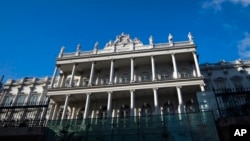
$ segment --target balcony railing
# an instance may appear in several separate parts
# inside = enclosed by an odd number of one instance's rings
[[[42,102],[33,102],[19,103],[12,103],[14,104],[7,103],[9,104],[1,103],[0,105],[0,109],[10,108],[9,107],[11,108],[12,106],[12,108],[19,107],[32,107],[47,106],[49,103],[49,101],[44,101]]]
[[[173,45],[171,45],[168,43],[162,43],[154,44],[154,48],[167,48],[175,46],[181,46],[179,47],[183,46],[186,47],[184,46],[192,44],[188,41],[182,41],[178,42],[173,42]],[[100,50],[97,51],[97,54],[105,54],[114,53],[113,49],[111,47],[110,49],[106,49]],[[151,49],[153,48],[149,45],[144,45],[142,46],[136,46],[135,50],[146,50]],[[94,55],[93,50],[89,51],[81,51],[79,56],[89,56]],[[63,57],[62,55],[63,58],[78,57],[76,55],[76,52],[73,52],[69,53],[63,53]],[[121,49],[117,49],[116,52],[130,52],[132,51],[128,48],[125,48]]]
[[[46,121],[45,119],[43,120],[0,120],[0,128],[12,128],[27,127],[45,127],[46,125]]]
[[[148,78],[146,78],[137,80],[132,83],[135,84],[143,83],[156,82],[160,82],[167,81],[180,80],[189,79],[202,78],[202,76],[200,77],[192,76],[194,75],[190,74],[188,75],[184,75],[186,76],[181,75],[177,78],[176,79],[171,76],[170,77],[160,78],[155,81],[154,81],[152,79],[150,75]],[[122,84],[126,85],[131,84],[130,81],[130,79],[129,79],[125,81],[121,81],[115,82],[112,84],[109,83],[109,79],[108,81],[104,81],[101,83],[95,84],[97,83],[92,83],[91,87],[92,86],[99,86],[116,85],[122,85]],[[59,86],[55,87],[55,83],[53,88],[49,87],[49,89],[63,88],[80,87],[89,87],[89,85],[88,84],[82,85],[75,85],[71,86],[66,84],[67,85],[57,87]],[[139,75],[138,77],[140,77]]]

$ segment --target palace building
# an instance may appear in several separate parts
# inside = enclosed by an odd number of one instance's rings
[[[212,140],[217,140],[217,136],[212,112],[207,112],[200,113],[197,94],[205,91],[205,85],[204,78],[201,74],[198,61],[196,47],[191,33],[189,32],[187,41],[174,42],[172,34],[169,34],[167,43],[155,43],[152,36],[149,37],[149,43],[145,45],[137,38],[132,39],[128,34],[121,33],[114,41],[110,40],[103,49],[99,49],[98,42],[96,42],[92,51],[82,52],[79,44],[75,52],[65,54],[63,46],[56,60],[56,64],[53,76],[47,94],[51,101],[52,106],[47,125],[51,130],[59,136],[67,136],[67,134],[79,134],[70,138],[74,139],[85,138],[92,140],[154,140],[152,139],[162,140],[174,138],[177,140],[193,140],[192,137],[196,133],[200,132],[201,125],[207,125],[203,130],[211,131],[207,136],[197,136],[198,140],[205,138]],[[64,130],[64,134],[57,129],[59,127]]]
[[[181,42],[173,42],[173,38],[170,33],[168,43],[154,43],[152,35],[149,39],[149,45],[145,45],[137,38],[131,39],[129,35],[123,33],[116,37],[115,41],[109,41],[102,51],[98,49],[98,43],[95,44],[93,51],[85,52],[80,51],[81,47],[79,44],[75,53],[64,53],[64,46],[56,60],[56,66],[50,87],[47,94],[54,103],[54,111],[50,119],[75,119],[118,117],[138,116],[151,115],[156,115],[170,113],[176,113],[193,112],[197,110],[195,104],[197,103],[196,92],[200,91],[204,91],[204,79],[201,75],[198,62],[196,50],[196,46],[193,41],[192,35],[189,33],[189,40]]]

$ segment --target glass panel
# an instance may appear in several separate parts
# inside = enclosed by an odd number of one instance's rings
[[[11,105],[13,101],[12,102],[13,98],[12,96],[7,96],[5,100],[5,101],[4,105],[7,106],[11,106]]]
[[[141,76],[141,80],[144,81],[150,81],[150,74],[147,72],[143,72]]]
[[[168,71],[164,70],[165,71],[161,71],[160,74],[160,80],[165,80],[170,78]]]
[[[26,96],[19,96],[17,101],[17,105],[23,105],[25,101]]]
[[[40,96],[36,95],[32,95],[32,97],[30,99],[30,103],[31,105],[35,105],[38,101],[38,97]]]
[[[122,83],[129,83],[130,82],[130,78],[128,74],[124,74],[123,76],[122,74]]]
[[[83,140],[91,140],[95,141],[106,140],[140,141],[150,141],[154,140],[161,141],[200,141],[204,140],[215,141],[219,141],[214,120],[213,114],[210,112],[204,112],[200,113],[194,113],[163,115],[153,115],[149,117],[141,116],[132,117],[124,118],[113,118],[97,119],[101,122],[95,123],[90,123],[91,119],[79,120],[64,120],[62,125],[61,120],[49,120],[46,126],[50,129],[46,134],[46,141],[51,141],[63,139],[67,139],[72,141]]]

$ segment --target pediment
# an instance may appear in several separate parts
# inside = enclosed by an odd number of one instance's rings
[[[116,37],[115,41],[110,40],[108,43],[107,42],[105,48],[114,47],[114,46],[118,48],[121,47],[131,46],[132,45],[137,46],[141,46],[143,45],[141,41],[137,38],[131,39],[129,34],[121,33],[120,35],[116,36]]]

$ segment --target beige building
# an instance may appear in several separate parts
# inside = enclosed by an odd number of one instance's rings
[[[149,37],[149,44],[144,44],[137,38],[132,39],[130,35],[122,33],[113,41],[109,41],[103,49],[99,49],[97,41],[92,51],[83,52],[80,45],[77,46],[76,52],[68,53],[64,52],[63,46],[56,61],[56,65],[49,89],[47,95],[51,98],[52,108],[49,118],[53,120],[58,119],[79,119],[94,118],[121,117],[178,113],[193,112],[197,111],[197,103],[196,93],[200,91],[204,91],[204,79],[200,72],[196,50],[196,46],[190,32],[188,35],[188,40],[175,42],[171,33],[168,37],[168,42],[162,43],[155,43],[152,36]]]
[[[47,92],[47,86],[48,86],[50,82],[50,78],[49,77],[41,78],[29,77],[25,77],[25,78],[18,80],[7,80],[3,88],[0,99],[1,106],[0,113],[0,120],[5,124],[1,124],[1,126],[20,126],[23,121],[25,121],[27,125],[28,124],[33,124],[32,122],[43,120],[45,121],[47,110],[47,108],[49,101],[48,97],[46,96]]]

